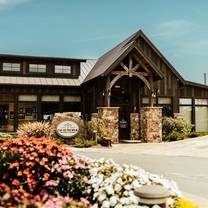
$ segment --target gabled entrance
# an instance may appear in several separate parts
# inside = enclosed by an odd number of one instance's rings
[[[106,82],[105,103],[106,107],[119,107],[119,140],[126,140],[131,139],[131,113],[139,113],[141,99],[140,95],[145,85],[149,89],[150,103],[150,107],[153,104],[152,99],[152,95],[154,92],[153,82],[154,76],[154,72],[150,70],[150,68],[143,58],[139,58],[139,54],[136,48],[133,48],[120,62],[113,70],[108,73]]]

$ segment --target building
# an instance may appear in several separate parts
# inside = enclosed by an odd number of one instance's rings
[[[119,131],[120,139],[130,139],[131,114],[138,112],[142,106],[154,105],[163,107],[163,116],[172,116],[179,114],[188,121],[194,124],[196,131],[208,131],[208,86],[184,80],[178,72],[145,35],[141,30],[140,30],[106,53],[97,60],[45,57],[40,57],[9,55],[0,55],[0,131],[12,131],[17,129],[18,125],[26,121],[43,120],[50,120],[55,112],[80,112],[85,118],[90,119],[90,115],[97,112],[97,108],[105,106],[119,107],[119,119],[121,123]]]

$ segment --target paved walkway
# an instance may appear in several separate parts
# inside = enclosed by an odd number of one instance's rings
[[[101,158],[101,157],[114,159],[116,162],[121,163],[131,164],[139,166],[150,172],[165,176],[166,178],[175,180],[178,184],[180,189],[187,194],[184,195],[186,196],[199,204],[203,208],[208,208],[208,136],[207,136],[170,143],[150,144],[116,144],[111,148],[107,148],[99,147],[82,149],[72,148],[75,152],[94,158]]]

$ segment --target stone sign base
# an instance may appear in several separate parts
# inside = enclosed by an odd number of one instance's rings
[[[160,107],[144,107],[140,109],[140,132],[141,142],[151,143],[156,142],[154,143],[162,142],[162,108]]]
[[[57,124],[63,121],[68,120],[74,121],[74,122],[78,124],[79,128],[79,132],[77,136],[78,137],[83,138],[87,138],[87,127],[86,122],[75,113],[73,112],[68,112],[64,113],[55,113],[54,117],[51,124],[53,129],[55,130],[53,131],[55,131]],[[73,140],[71,139],[66,139],[69,140]]]
[[[106,127],[108,137],[111,137],[113,143],[118,143],[119,141],[119,107],[98,107],[98,118],[102,119],[104,122],[106,126],[105,129]]]

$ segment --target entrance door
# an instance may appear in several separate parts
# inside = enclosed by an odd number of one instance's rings
[[[130,114],[129,105],[122,105],[120,106],[119,115],[119,140],[129,140],[130,138]]]

